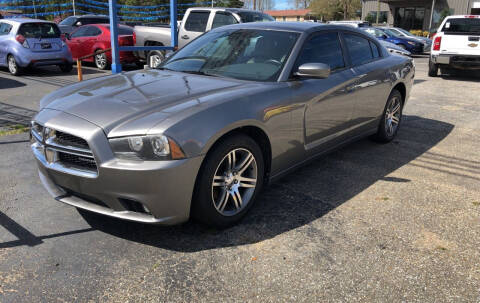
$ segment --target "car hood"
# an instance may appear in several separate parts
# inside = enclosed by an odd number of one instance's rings
[[[231,98],[230,92],[241,90],[249,86],[255,86],[254,83],[238,80],[212,77],[157,70],[148,70],[144,71],[126,73],[89,80],[63,88],[44,98],[40,104],[41,109],[46,108],[62,111],[84,119],[101,127],[108,134],[116,128],[126,129],[125,124],[135,124],[136,132],[144,131],[174,114],[188,109],[207,100],[226,100],[225,93]],[[133,120],[139,120],[143,123],[131,123]],[[222,94],[221,98],[214,97]]]

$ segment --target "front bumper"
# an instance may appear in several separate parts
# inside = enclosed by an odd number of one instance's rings
[[[447,65],[453,68],[468,70],[480,70],[480,55],[470,55],[448,54],[441,54],[439,55],[432,55],[431,60],[434,64]]]
[[[107,138],[98,127],[78,117],[55,111],[44,110],[36,116],[36,121],[48,127],[77,136],[81,137],[87,141],[97,164],[97,173],[86,174],[67,167],[58,162],[47,161],[47,157],[38,146],[34,138],[32,147],[38,166],[40,179],[47,190],[56,200],[82,209],[109,216],[144,223],[171,225],[187,221],[189,217],[191,201],[196,177],[203,159],[202,156],[183,160],[165,161],[128,161],[116,159],[109,147]],[[49,148],[48,142],[44,141],[45,151]],[[64,124],[68,119],[70,124]]]

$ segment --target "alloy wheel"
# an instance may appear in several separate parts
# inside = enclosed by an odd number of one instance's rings
[[[243,210],[251,200],[256,188],[257,184],[258,169],[256,160],[254,156],[249,150],[242,148],[238,148],[229,152],[222,160],[218,166],[213,177],[211,190],[212,196],[212,201],[215,208],[221,215],[228,216],[234,216]]]
[[[390,103],[386,110],[385,117],[385,130],[388,136],[393,136],[395,133],[399,125],[401,117],[401,103],[400,99],[396,96],[392,98]]]
[[[107,59],[104,53],[100,54],[98,54],[95,56],[95,60],[96,66],[100,69],[105,69],[107,65]]]
[[[9,56],[8,61],[8,66],[10,73],[14,74],[14,76],[17,72],[17,65],[15,60],[13,56]]]
[[[150,62],[149,62],[152,66],[150,67],[155,68],[157,67],[162,63],[163,59],[160,55],[156,54],[150,56]]]

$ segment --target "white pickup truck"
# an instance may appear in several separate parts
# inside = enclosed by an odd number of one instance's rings
[[[234,8],[202,8],[189,8],[186,12],[182,20],[178,25],[178,48],[181,48],[205,32],[218,27],[237,23],[274,21],[274,18],[262,12],[250,10]],[[150,26],[135,26],[134,31],[135,46],[167,46],[171,45],[171,30],[169,25],[158,25]],[[148,59],[148,63],[154,67],[161,63],[164,59],[165,52],[161,51],[155,51],[145,52],[141,51],[136,53],[137,57],[142,60]]]
[[[468,70],[480,70],[480,15],[458,15],[446,17],[438,29],[436,34],[433,39],[429,64],[429,76],[434,77],[438,75],[438,70],[444,70],[450,68]]]

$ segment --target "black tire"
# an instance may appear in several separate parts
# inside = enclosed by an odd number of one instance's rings
[[[404,100],[401,94],[398,90],[394,89],[391,93],[388,99],[381,119],[378,128],[377,133],[373,137],[374,140],[381,143],[387,143],[393,140],[395,137],[401,124]],[[396,115],[397,111],[392,115],[393,110],[392,109],[396,108],[396,104],[400,105],[399,106],[398,111],[398,115]],[[393,129],[394,124],[392,116],[396,116],[394,117],[399,121]],[[391,130],[390,125],[393,125]]]
[[[101,70],[106,70],[108,69],[110,65],[107,58],[106,53],[100,53],[102,54],[95,55],[94,58],[94,62],[97,68]],[[96,50],[96,52],[102,50],[98,49],[100,50]]]
[[[67,63],[65,64],[59,65],[59,67],[63,73],[69,73],[71,72],[73,68],[73,64],[69,63]]]
[[[433,77],[437,77],[439,68],[437,64],[434,64],[430,59],[429,61],[429,65],[428,76]]]
[[[198,175],[193,197],[191,213],[193,218],[207,225],[219,228],[225,228],[236,223],[244,217],[254,204],[257,197],[263,186],[264,174],[264,161],[261,149],[258,145],[252,138],[242,134],[235,134],[219,141],[207,155],[203,163]],[[239,208],[237,205],[237,198],[233,198],[234,194],[229,195],[228,186],[223,186],[213,187],[213,181],[215,174],[219,175],[219,171],[228,155],[234,151],[240,155],[237,160],[243,164],[246,159],[240,157],[242,152],[249,153],[253,155],[256,166],[256,182],[253,189],[241,188],[242,181],[239,181],[237,188],[244,190],[241,202],[248,194],[249,200],[242,201],[246,204]],[[224,214],[217,207],[214,202],[216,190],[222,191],[223,196],[227,197],[224,208],[226,213],[228,208],[233,209],[231,214]],[[249,168],[252,173],[254,170],[253,163]],[[243,173],[240,172],[235,174],[241,178]],[[234,171],[241,166],[237,165]],[[233,181],[229,184],[233,185]]]
[[[165,61],[165,54],[161,51],[153,50],[148,53],[147,60],[147,66],[148,64],[151,68],[155,68]],[[154,62],[155,63],[151,66],[150,66],[152,63],[152,59]]]
[[[9,71],[12,75],[17,76],[21,75],[21,74],[23,70],[17,63],[15,57],[12,55],[8,55],[7,58],[7,63]]]

